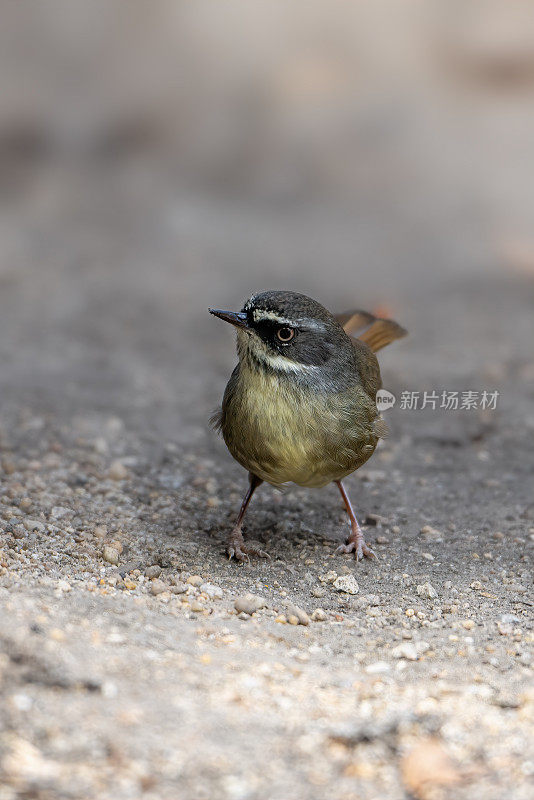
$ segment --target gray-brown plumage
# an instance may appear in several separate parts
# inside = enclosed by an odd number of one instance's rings
[[[376,409],[376,394],[381,385],[379,365],[373,351],[406,333],[397,323],[376,318],[366,312],[353,311],[335,317],[316,301],[295,292],[269,291],[251,297],[239,313],[210,310],[214,314],[236,326],[239,361],[227,385],[221,409],[212,420],[220,429],[230,453],[250,474],[250,488],[229,541],[228,554],[244,561],[254,551],[245,545],[241,530],[243,517],[255,488],[264,480],[277,487],[290,482],[315,489],[333,481],[339,485],[351,519],[352,532],[347,544],[339,548],[346,552],[355,551],[357,558],[374,555],[365,543],[341,480],[364,464],[373,453],[380,438],[386,435],[388,429]],[[360,339],[346,333],[360,330]]]

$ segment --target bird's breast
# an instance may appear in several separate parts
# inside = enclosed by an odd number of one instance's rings
[[[318,487],[349,474],[366,461],[375,449],[378,438],[373,426],[377,416],[376,406],[358,384],[340,393],[317,391],[308,385],[302,385],[288,377],[260,370],[239,369],[232,378],[226,390],[222,412],[222,432],[227,446],[234,458],[248,470],[274,485],[292,482],[305,486]]]

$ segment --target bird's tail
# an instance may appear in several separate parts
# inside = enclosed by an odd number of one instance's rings
[[[368,312],[360,310],[353,310],[336,315],[336,319],[347,333],[364,342],[372,351],[376,352],[392,342],[407,335],[407,331],[395,321],[378,317]]]

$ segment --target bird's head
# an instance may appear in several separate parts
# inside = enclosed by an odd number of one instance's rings
[[[288,291],[268,291],[252,296],[244,305],[240,312],[234,312],[210,309],[210,313],[236,326],[238,336],[238,353],[240,360],[248,359],[256,365],[279,372],[294,373],[311,373],[325,367],[334,361],[338,361],[343,351],[348,345],[351,350],[350,339],[329,311],[316,301],[302,294]]]

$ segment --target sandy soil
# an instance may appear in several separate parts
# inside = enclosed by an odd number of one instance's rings
[[[532,733],[534,721],[532,567],[534,508],[532,504],[532,283],[513,277],[448,274],[439,291],[435,274],[426,286],[409,269],[394,311],[413,334],[382,357],[384,382],[398,397],[403,390],[500,390],[496,412],[393,409],[387,413],[392,434],[366,466],[347,483],[379,562],[358,564],[333,552],[348,528],[336,491],[259,490],[245,527],[273,556],[241,567],[223,557],[224,539],[239,505],[246,477],[205,422],[220,396],[234,359],[232,334],[205,313],[207,304],[237,304],[256,287],[276,285],[274,271],[254,267],[252,279],[239,235],[218,257],[234,268],[214,270],[202,250],[209,235],[213,249],[227,223],[208,202],[198,207],[175,255],[176,234],[143,206],[129,209],[142,231],[109,269],[114,239],[102,222],[102,263],[75,261],[82,222],[51,216],[43,231],[26,216],[28,261],[3,272],[0,316],[2,361],[1,458],[0,690],[2,698],[0,765],[2,800],[21,798],[404,798],[409,790],[418,798],[530,798],[533,786]],[[316,264],[318,278],[303,273],[281,283],[310,291],[325,283]],[[236,611],[235,600],[249,593],[264,599],[252,616]],[[167,257],[151,272],[138,246],[149,244]],[[373,276],[362,270],[356,285],[364,298],[379,294]],[[335,589],[339,577],[355,577],[357,595]],[[187,252],[204,260],[201,269],[183,267]],[[269,216],[269,225],[284,234],[284,219]],[[261,208],[252,219],[259,229],[265,223]]]
[[[359,4],[345,27],[304,12],[283,37],[278,11],[247,12],[248,38],[217,3],[128,4],[127,18],[114,18],[106,3],[54,4],[54,13],[15,3],[2,27],[0,131],[0,692],[0,800],[474,800],[530,800],[534,793],[534,612],[532,586],[534,437],[534,246],[532,242],[532,62],[527,23],[512,29],[490,13],[448,16],[449,3],[430,4],[423,19],[391,3],[393,25],[374,17],[374,4]],[[244,528],[273,558],[241,566],[224,558],[224,543],[246,487],[246,476],[207,424],[236,360],[232,332],[207,314],[207,306],[237,308],[255,290],[289,288],[312,295],[332,309],[386,307],[411,334],[380,354],[384,385],[400,399],[386,415],[392,434],[347,485],[378,561],[361,563],[333,553],[348,530],[337,490],[258,490]],[[401,392],[473,392],[499,391],[496,410],[403,409]],[[323,42],[329,46],[313,63],[307,41]]]

